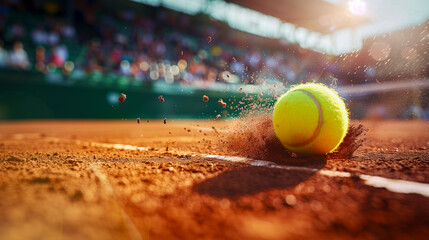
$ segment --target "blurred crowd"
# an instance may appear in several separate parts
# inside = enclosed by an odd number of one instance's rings
[[[60,42],[60,34],[56,31],[48,32],[41,29],[43,28],[35,28],[31,33],[31,41],[32,45],[28,46],[27,50],[24,47],[21,39],[25,36],[26,32],[20,23],[13,23],[7,30],[7,31],[0,40],[0,67],[7,67],[27,69],[31,67],[34,63],[35,67],[47,64],[53,64],[59,67],[63,65],[68,58],[68,50],[66,46]],[[36,53],[32,59],[26,51],[34,51]],[[45,45],[51,46],[51,50],[47,56]],[[6,49],[7,45],[12,46],[9,51]],[[12,41],[8,41],[8,39],[13,39]],[[6,47],[5,46],[5,40],[6,38]],[[61,35],[63,37],[67,35]],[[7,44],[9,42],[12,44]]]
[[[169,83],[179,82],[183,84],[191,84],[196,81],[205,82],[214,82],[253,83],[257,76],[276,78],[291,82],[305,80],[320,76],[323,58],[320,54],[304,50],[295,45],[277,40],[269,40],[232,30],[224,24],[202,16],[192,16],[160,8],[154,8],[140,5],[148,14],[136,14],[133,10],[127,9],[110,10],[99,1],[75,1],[73,14],[65,18],[65,7],[55,1],[0,0],[0,67],[31,69],[46,73],[59,69],[68,74],[79,73],[84,75],[101,74],[114,74],[128,76],[137,81],[150,81],[162,79]]]

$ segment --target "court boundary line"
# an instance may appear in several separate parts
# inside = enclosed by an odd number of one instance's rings
[[[248,164],[252,166],[264,167],[281,169],[293,171],[304,171],[317,173],[324,176],[333,177],[357,177],[363,180],[366,185],[377,188],[383,188],[391,192],[406,194],[418,194],[429,198],[429,184],[398,179],[394,179],[363,174],[354,174],[347,172],[336,171],[294,166],[289,166],[277,164],[273,162],[237,156],[214,155],[210,154],[203,154],[192,152],[182,152],[185,154],[191,156],[197,156],[211,159],[215,159],[233,162],[239,162]],[[133,145],[121,144],[91,142],[85,141],[75,140],[75,143],[79,145],[82,144],[88,146],[108,148],[135,151],[148,151],[149,147],[141,147]],[[51,138],[50,139],[60,140],[60,138]]]
[[[280,165],[272,162],[252,159],[250,158],[244,158],[240,161],[236,161],[236,157],[231,156],[232,161],[228,159],[228,156],[216,155],[208,155],[205,157],[212,159],[217,159],[235,162],[242,162],[250,164],[248,165],[256,166],[272,168],[277,168],[287,170],[301,171],[318,173],[321,175],[331,177],[358,177],[363,180],[364,184],[372,187],[379,188],[383,188],[391,192],[406,194],[417,194],[421,195],[425,197],[429,197],[429,184],[423,183],[404,180],[387,178],[378,176],[374,176],[363,174],[353,174],[348,172],[344,172],[331,170],[320,170],[312,168],[291,166]]]

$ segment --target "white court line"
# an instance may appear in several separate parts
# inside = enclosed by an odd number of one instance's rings
[[[394,192],[407,194],[411,193],[415,193],[420,194],[424,196],[429,197],[429,184],[415,182],[393,179],[389,179],[381,177],[375,176],[364,175],[360,175],[360,178],[364,180],[366,184],[375,187],[381,188],[385,188],[390,191]]]
[[[366,185],[378,188],[384,188],[392,192],[408,194],[415,193],[429,198],[429,184],[402,180],[385,178],[383,177],[366,175],[362,174],[363,175],[355,175],[361,178]],[[298,171],[317,172],[322,175],[332,177],[351,177],[352,173],[329,170],[320,170],[311,168],[292,166],[286,166],[273,163],[268,161],[256,160],[249,158],[233,156],[213,155],[205,155],[192,152],[186,152],[189,154],[196,156],[201,156],[206,158],[237,162],[243,162],[253,166],[257,166],[289,170]],[[128,150],[148,151],[150,148],[131,145],[116,144],[89,142],[82,142],[77,139],[76,144],[82,144],[98,147],[110,148]],[[61,138],[53,138],[52,139],[58,140]]]
[[[384,188],[392,192],[408,194],[412,193],[419,194],[426,197],[429,197],[429,184],[388,178],[366,175],[355,175],[362,179],[366,185],[378,188]],[[213,155],[207,155],[192,152],[187,153],[195,156],[199,156],[211,159],[216,159],[234,162],[241,162],[246,163],[252,166],[256,166],[289,170],[296,171],[316,172],[322,175],[332,177],[351,177],[352,173],[329,170],[321,170],[313,168],[280,165],[269,161],[255,160],[250,158],[233,156]],[[145,151],[149,149],[149,148],[130,145],[115,144],[97,143],[91,142],[90,145],[100,147],[120,149]]]
[[[150,149],[146,147],[141,147],[132,145],[116,144],[102,143],[90,142],[89,144],[90,146],[99,147],[110,148],[124,150],[132,150],[147,151]]]
[[[350,177],[352,176],[351,173],[346,172],[342,172],[329,170],[320,170],[319,174],[320,173],[322,175],[333,177]]]
[[[384,188],[392,192],[400,193],[409,194],[413,193],[423,195],[421,196],[429,197],[429,184],[409,181],[394,179],[385,178],[383,177],[366,175],[362,174],[363,175],[355,175],[361,178],[366,185],[378,188]],[[282,169],[289,170],[312,172],[317,172],[322,175],[332,177],[351,177],[352,173],[329,170],[321,170],[303,167],[287,166],[281,165],[271,162],[251,159],[249,158],[241,158],[239,161],[246,163],[253,166],[259,166],[273,168],[278,168]],[[230,156],[212,155],[208,155],[204,156],[212,159],[219,159],[228,161],[237,162],[238,157]]]
[[[243,162],[249,160],[248,158],[244,157],[230,156],[214,155],[207,155],[204,157],[214,159],[226,160],[227,161],[239,162]]]
[[[207,155],[203,157],[213,159],[217,159],[236,162],[245,162],[249,164],[249,165],[263,167],[276,168],[288,170],[305,171],[313,172],[317,172],[319,170],[317,169],[302,167],[290,166],[278,165],[272,162],[259,160],[254,160],[249,158],[243,157],[232,156],[214,155]]]

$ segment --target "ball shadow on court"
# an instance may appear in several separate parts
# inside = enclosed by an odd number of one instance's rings
[[[236,198],[247,195],[251,195],[275,189],[284,189],[291,188],[308,179],[317,172],[310,171],[290,170],[283,169],[253,166],[239,166],[234,169],[223,172],[212,178],[206,180],[193,186],[193,190],[201,194],[207,194],[214,197],[235,199]],[[326,165],[326,157],[319,157],[318,159],[304,160],[307,162],[314,168],[320,170]]]
[[[328,154],[324,156],[299,156],[287,150],[280,142],[275,135],[274,131],[271,126],[271,118],[266,116],[248,118],[239,122],[237,126],[231,126],[229,133],[218,136],[223,140],[220,144],[235,152],[240,156],[247,157],[252,159],[270,162],[279,166],[285,166],[317,169],[317,171],[293,170],[288,169],[240,165],[233,169],[223,172],[216,176],[193,186],[193,190],[201,194],[207,194],[214,197],[225,198],[237,198],[246,195],[250,195],[275,189],[284,189],[291,188],[308,179],[318,171],[324,168],[328,159],[346,159],[351,157],[357,148],[361,146],[365,139],[363,136],[366,131],[361,124],[350,124],[347,135],[335,153]]]

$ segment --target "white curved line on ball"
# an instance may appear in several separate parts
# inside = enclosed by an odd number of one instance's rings
[[[307,145],[315,140],[319,134],[322,126],[323,120],[323,113],[319,102],[311,93],[300,89],[295,91],[299,91],[305,94],[312,99],[315,104],[316,104],[318,111],[318,124],[312,136],[308,139],[302,142],[298,143],[290,144],[286,144],[287,146],[294,147],[302,147]]]

